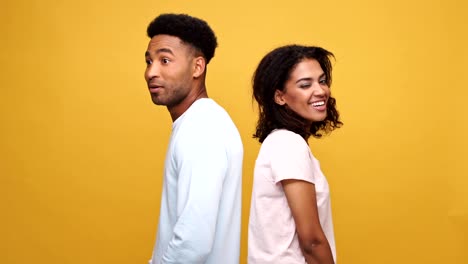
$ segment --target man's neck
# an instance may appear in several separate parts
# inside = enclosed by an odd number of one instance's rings
[[[189,109],[192,104],[199,99],[204,98],[208,98],[207,92],[205,87],[201,88],[198,92],[189,94],[182,102],[175,106],[168,107],[168,110],[171,116],[171,118],[173,122]]]

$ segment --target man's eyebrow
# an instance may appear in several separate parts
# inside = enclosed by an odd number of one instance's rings
[[[155,52],[156,54],[163,53],[168,53],[172,55],[174,55],[174,54],[171,49],[165,48],[159,48],[161,49],[157,49]],[[150,56],[150,52],[148,51],[145,52],[145,57],[146,57]]]
[[[156,49],[156,53],[170,53],[171,55],[175,55],[174,54],[171,49],[165,48],[161,48],[157,50]]]

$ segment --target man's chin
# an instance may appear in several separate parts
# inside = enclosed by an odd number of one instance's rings
[[[156,105],[160,106],[164,106],[166,105],[162,102],[153,100],[153,103]]]
[[[154,96],[151,97],[153,103],[156,105],[160,105],[161,106],[166,105],[166,103],[158,98]]]

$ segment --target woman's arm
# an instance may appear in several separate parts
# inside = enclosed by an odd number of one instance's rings
[[[284,191],[296,225],[296,228],[301,249],[308,264],[334,264],[332,253],[327,239],[321,227],[319,219],[316,197],[315,185],[306,181],[289,179],[281,181]]]

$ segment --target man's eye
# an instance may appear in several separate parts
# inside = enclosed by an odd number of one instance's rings
[[[164,58],[161,60],[163,64],[166,64],[170,62],[170,60],[166,58]]]
[[[145,61],[147,65],[151,65],[152,63],[152,61],[150,60],[145,60]]]

